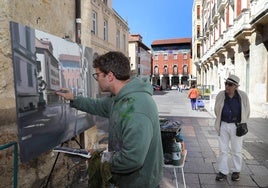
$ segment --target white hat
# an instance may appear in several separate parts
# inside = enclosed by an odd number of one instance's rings
[[[229,82],[234,84],[238,86],[239,86],[239,83],[240,79],[235,75],[231,75],[233,74],[229,75],[229,76],[226,80],[226,82]]]

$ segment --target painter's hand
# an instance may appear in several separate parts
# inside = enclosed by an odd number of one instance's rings
[[[110,163],[112,162],[112,158],[114,154],[114,152],[103,152],[102,155],[101,159],[101,163],[107,162]]]
[[[74,96],[72,92],[69,92],[71,91],[67,88],[61,88],[60,90],[56,91],[56,94],[63,97],[65,100],[73,100],[74,98]]]

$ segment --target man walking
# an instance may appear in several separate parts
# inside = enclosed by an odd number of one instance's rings
[[[219,172],[216,177],[216,181],[222,181],[226,178],[229,173],[228,161],[229,147],[229,142],[231,145],[231,150],[233,166],[231,179],[234,181],[238,181],[240,178],[240,173],[242,166],[242,149],[243,137],[236,136],[236,123],[247,123],[249,118],[250,112],[250,105],[248,97],[246,93],[238,89],[240,79],[236,75],[231,75],[226,79],[225,86],[225,90],[220,92],[216,97],[215,106],[214,110],[216,115],[215,126],[219,136],[219,146],[220,150],[219,159],[219,167],[218,165]]]

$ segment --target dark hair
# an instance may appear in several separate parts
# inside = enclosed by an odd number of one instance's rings
[[[130,64],[129,60],[123,53],[114,51],[112,51],[102,55],[98,56],[93,62],[93,68],[97,68],[104,73],[107,74],[110,72],[111,72],[115,75],[116,79],[121,80],[126,80],[130,78]]]

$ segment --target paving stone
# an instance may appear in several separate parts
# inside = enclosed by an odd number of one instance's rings
[[[194,173],[213,173],[215,172],[213,167],[212,164],[205,163],[204,159],[202,158],[191,158],[186,161],[184,170],[185,172]]]
[[[202,185],[209,185],[213,184],[211,185],[216,185],[217,181],[215,181],[216,174],[214,173],[210,174],[212,173],[208,174],[199,174],[200,181]],[[220,184],[227,185],[225,181],[221,182],[220,183]]]
[[[266,167],[258,165],[247,165],[250,170],[251,170],[253,174],[257,175],[266,176],[268,180],[268,169]]]
[[[250,175],[242,174],[240,174],[240,180],[238,181],[232,181],[231,179],[231,175],[229,175],[227,179],[229,184],[229,185],[234,186],[239,186],[246,187],[244,186],[253,187],[258,187],[258,185],[254,182],[253,177],[252,179]]]
[[[251,175],[252,178],[256,183],[259,187],[267,188],[268,186],[268,176],[266,175]]]

